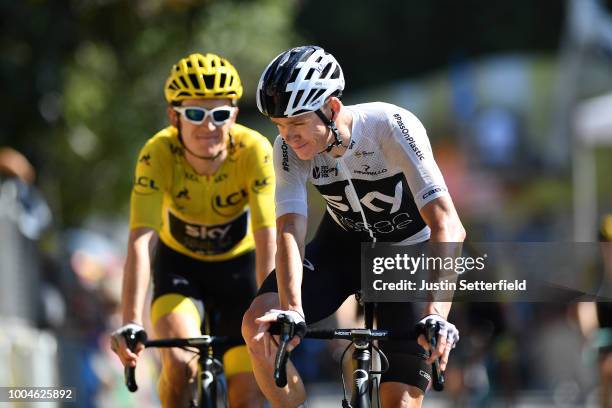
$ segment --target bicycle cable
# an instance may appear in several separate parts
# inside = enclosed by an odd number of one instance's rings
[[[382,350],[379,349],[376,345],[372,344],[371,343],[372,348],[377,352],[381,359],[381,370],[379,371],[370,371],[370,374],[384,374],[389,368],[390,367],[388,359]]]
[[[343,395],[343,402],[342,400],[343,406],[343,408],[348,401],[346,397],[346,386],[344,377],[343,364],[344,359],[346,354],[349,349],[354,343],[355,342],[351,341],[342,353],[340,361],[340,366]]]

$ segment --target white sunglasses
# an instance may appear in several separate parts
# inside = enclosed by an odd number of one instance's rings
[[[212,109],[208,109],[196,106],[182,106],[178,107],[173,107],[174,110],[182,114],[186,120],[194,124],[202,124],[209,115],[212,123],[216,126],[222,126],[230,119],[234,108],[226,106],[219,107]]]

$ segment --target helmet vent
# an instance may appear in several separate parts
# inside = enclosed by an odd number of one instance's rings
[[[326,77],[332,66],[332,64],[327,64],[327,65],[323,70],[321,74],[321,77],[324,78]]]
[[[203,75],[203,78],[205,82],[205,87],[208,89],[214,89],[214,82],[215,76],[213,75]]]
[[[227,76],[225,73],[221,73],[223,74],[220,74],[220,79],[219,86],[223,87],[227,86],[225,84]]]
[[[325,91],[325,89],[320,89],[316,90],[314,89],[310,91],[310,94],[305,103],[310,103],[313,101],[318,99]]]
[[[307,104],[311,102],[313,95],[322,90],[311,89],[308,94],[305,100],[304,99],[304,104]]]
[[[200,88],[199,83],[195,74],[188,74],[190,80],[192,84],[192,87],[198,89],[196,88]]]
[[[301,99],[304,93],[304,91],[303,90],[299,90],[296,94],[295,100],[294,101],[294,105],[295,107],[299,106]]]
[[[308,72],[305,78],[305,80],[307,80],[311,79],[313,74],[314,74],[315,70],[314,68],[311,68]]]

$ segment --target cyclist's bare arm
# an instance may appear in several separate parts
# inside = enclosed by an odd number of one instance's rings
[[[259,288],[270,272],[274,269],[275,263],[276,241],[276,231],[272,226],[267,228],[261,228],[253,233],[255,243],[256,257],[256,277],[257,287]]]
[[[122,315],[124,324],[132,322],[142,326],[143,312],[146,294],[150,279],[151,264],[150,260],[151,248],[157,241],[157,232],[150,228],[136,228],[129,233],[127,257],[124,270],[122,293]]]
[[[142,327],[144,303],[150,278],[150,260],[151,248],[157,241],[157,233],[154,229],[148,228],[137,228],[130,231],[128,242],[128,248],[126,261],[124,269],[122,292],[122,314],[123,324],[134,323]],[[131,352],[127,347],[125,340],[122,336],[114,336],[113,341],[118,343],[114,348],[124,365],[135,366],[138,354],[145,348],[140,344],[134,352]]]
[[[466,234],[450,196],[443,196],[433,200],[425,205],[420,211],[421,215],[431,230],[430,242],[463,242]]]
[[[420,211],[421,215],[431,230],[430,242],[463,242],[466,234],[450,196],[443,196],[433,200],[422,207]],[[441,316],[445,319],[447,319],[452,303],[446,302],[433,301],[426,304],[423,314],[425,316],[433,314]],[[450,344],[447,345],[445,338],[440,338],[437,349],[433,351],[429,362],[440,356],[440,366],[443,371],[445,369],[451,349]],[[426,341],[424,337],[420,335],[419,340],[420,345],[425,345]]]
[[[303,261],[305,246],[305,242],[307,227],[307,217],[294,213],[289,213],[281,216],[277,220],[277,242],[276,265],[276,272],[278,283],[280,305],[282,310],[294,310],[303,315],[301,296],[301,289],[303,269]]]

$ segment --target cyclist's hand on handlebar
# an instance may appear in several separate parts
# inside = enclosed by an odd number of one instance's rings
[[[138,342],[133,352],[127,345],[126,337],[130,332],[139,334],[142,333],[146,339],[146,333],[143,327],[134,323],[130,323],[123,326],[112,333],[111,334],[111,348],[119,357],[122,363],[126,367],[135,367],[139,356],[142,351],[145,348],[143,343]]]
[[[271,346],[272,336],[269,331],[272,323],[277,322],[280,315],[284,315],[294,322],[292,323],[301,328],[297,330],[296,334],[287,344],[287,351],[290,351],[298,345],[301,341],[301,337],[305,332],[306,325],[303,314],[297,311],[291,310],[286,311],[275,309],[270,309],[265,315],[258,318],[254,321],[259,324],[258,333],[254,339],[259,340],[263,338],[266,358],[272,356]],[[276,344],[278,344],[278,336],[275,334]]]
[[[425,361],[430,365],[436,358],[440,357],[440,369],[444,371],[448,362],[449,356],[451,351],[456,345],[459,340],[459,332],[455,325],[450,323],[440,316],[431,314],[420,320],[419,325],[423,325],[430,324],[437,325],[437,343],[435,349],[431,351],[430,357]],[[430,350],[430,344],[422,333],[417,340],[420,345],[427,350]]]

